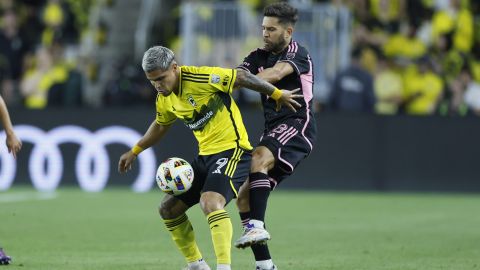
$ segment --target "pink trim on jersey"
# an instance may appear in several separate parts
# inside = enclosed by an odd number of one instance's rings
[[[293,41],[293,42],[289,44],[288,49],[288,51],[286,52],[293,53],[291,52],[296,53],[298,50],[298,43],[295,41]]]
[[[309,73],[300,75],[301,82],[302,86],[302,91],[305,102],[307,107],[306,106],[306,111],[307,119],[304,126],[302,130],[302,135],[306,141],[307,141],[310,146],[311,150],[313,150],[313,144],[309,141],[305,135],[305,131],[308,124],[310,120],[310,112],[311,108],[309,106],[309,101],[311,101],[313,97],[313,82],[312,67],[312,63],[309,55],[308,57],[309,67]]]
[[[290,168],[293,173],[294,168],[293,165],[291,165],[288,161],[284,160],[281,156],[281,147],[278,152],[278,159],[285,164],[290,167]]]
[[[263,71],[264,70],[263,66],[261,67],[259,67],[258,70],[259,73]]]

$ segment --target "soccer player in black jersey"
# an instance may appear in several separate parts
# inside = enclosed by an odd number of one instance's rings
[[[291,38],[298,17],[297,10],[284,2],[268,5],[264,10],[264,17],[262,22],[264,47],[255,50],[249,54],[238,68],[248,71],[282,89],[293,89],[300,88],[303,98],[297,100],[302,106],[295,111],[277,108],[275,101],[269,96],[262,94],[262,99],[265,121],[264,131],[261,140],[253,153],[251,168],[249,176],[249,184],[243,185],[237,203],[245,232],[235,243],[235,247],[244,248],[251,245],[255,256],[257,269],[277,269],[273,263],[266,242],[271,237],[265,229],[264,222],[269,194],[278,184],[291,174],[300,162],[309,155],[312,150],[317,131],[312,107],[313,97],[313,72],[312,61],[307,50]]]

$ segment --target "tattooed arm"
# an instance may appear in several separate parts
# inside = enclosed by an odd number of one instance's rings
[[[299,94],[294,94],[301,89],[298,88],[291,91],[287,90],[280,90],[270,83],[265,81],[254,75],[249,72],[242,69],[237,69],[237,77],[233,87],[241,87],[250,89],[263,94],[267,95],[276,100],[277,106],[277,111],[281,108],[282,104],[288,107],[293,111],[296,112],[295,107],[300,108],[301,106],[298,102],[293,99],[303,97]]]

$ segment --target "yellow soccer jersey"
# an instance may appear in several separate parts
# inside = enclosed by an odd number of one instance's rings
[[[231,95],[237,72],[235,69],[225,69],[217,67],[206,67],[182,66],[180,69],[180,79],[178,95],[173,93],[166,97],[161,95],[157,95],[156,106],[157,113],[156,120],[158,124],[165,125],[171,124],[178,118],[182,120],[188,128],[192,130],[198,142],[200,155],[208,155],[217,153],[233,148],[240,147],[251,151],[252,147],[249,142],[247,133],[239,110]]]

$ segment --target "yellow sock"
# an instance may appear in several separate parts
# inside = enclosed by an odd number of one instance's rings
[[[233,231],[232,224],[228,214],[225,210],[221,209],[210,213],[207,217],[210,229],[214,248],[217,259],[217,264],[231,264],[231,243]]]
[[[164,220],[167,230],[170,231],[173,240],[177,246],[188,262],[196,261],[202,258],[202,256],[195,240],[195,235],[191,224],[186,214],[184,214],[177,218],[168,220]]]

